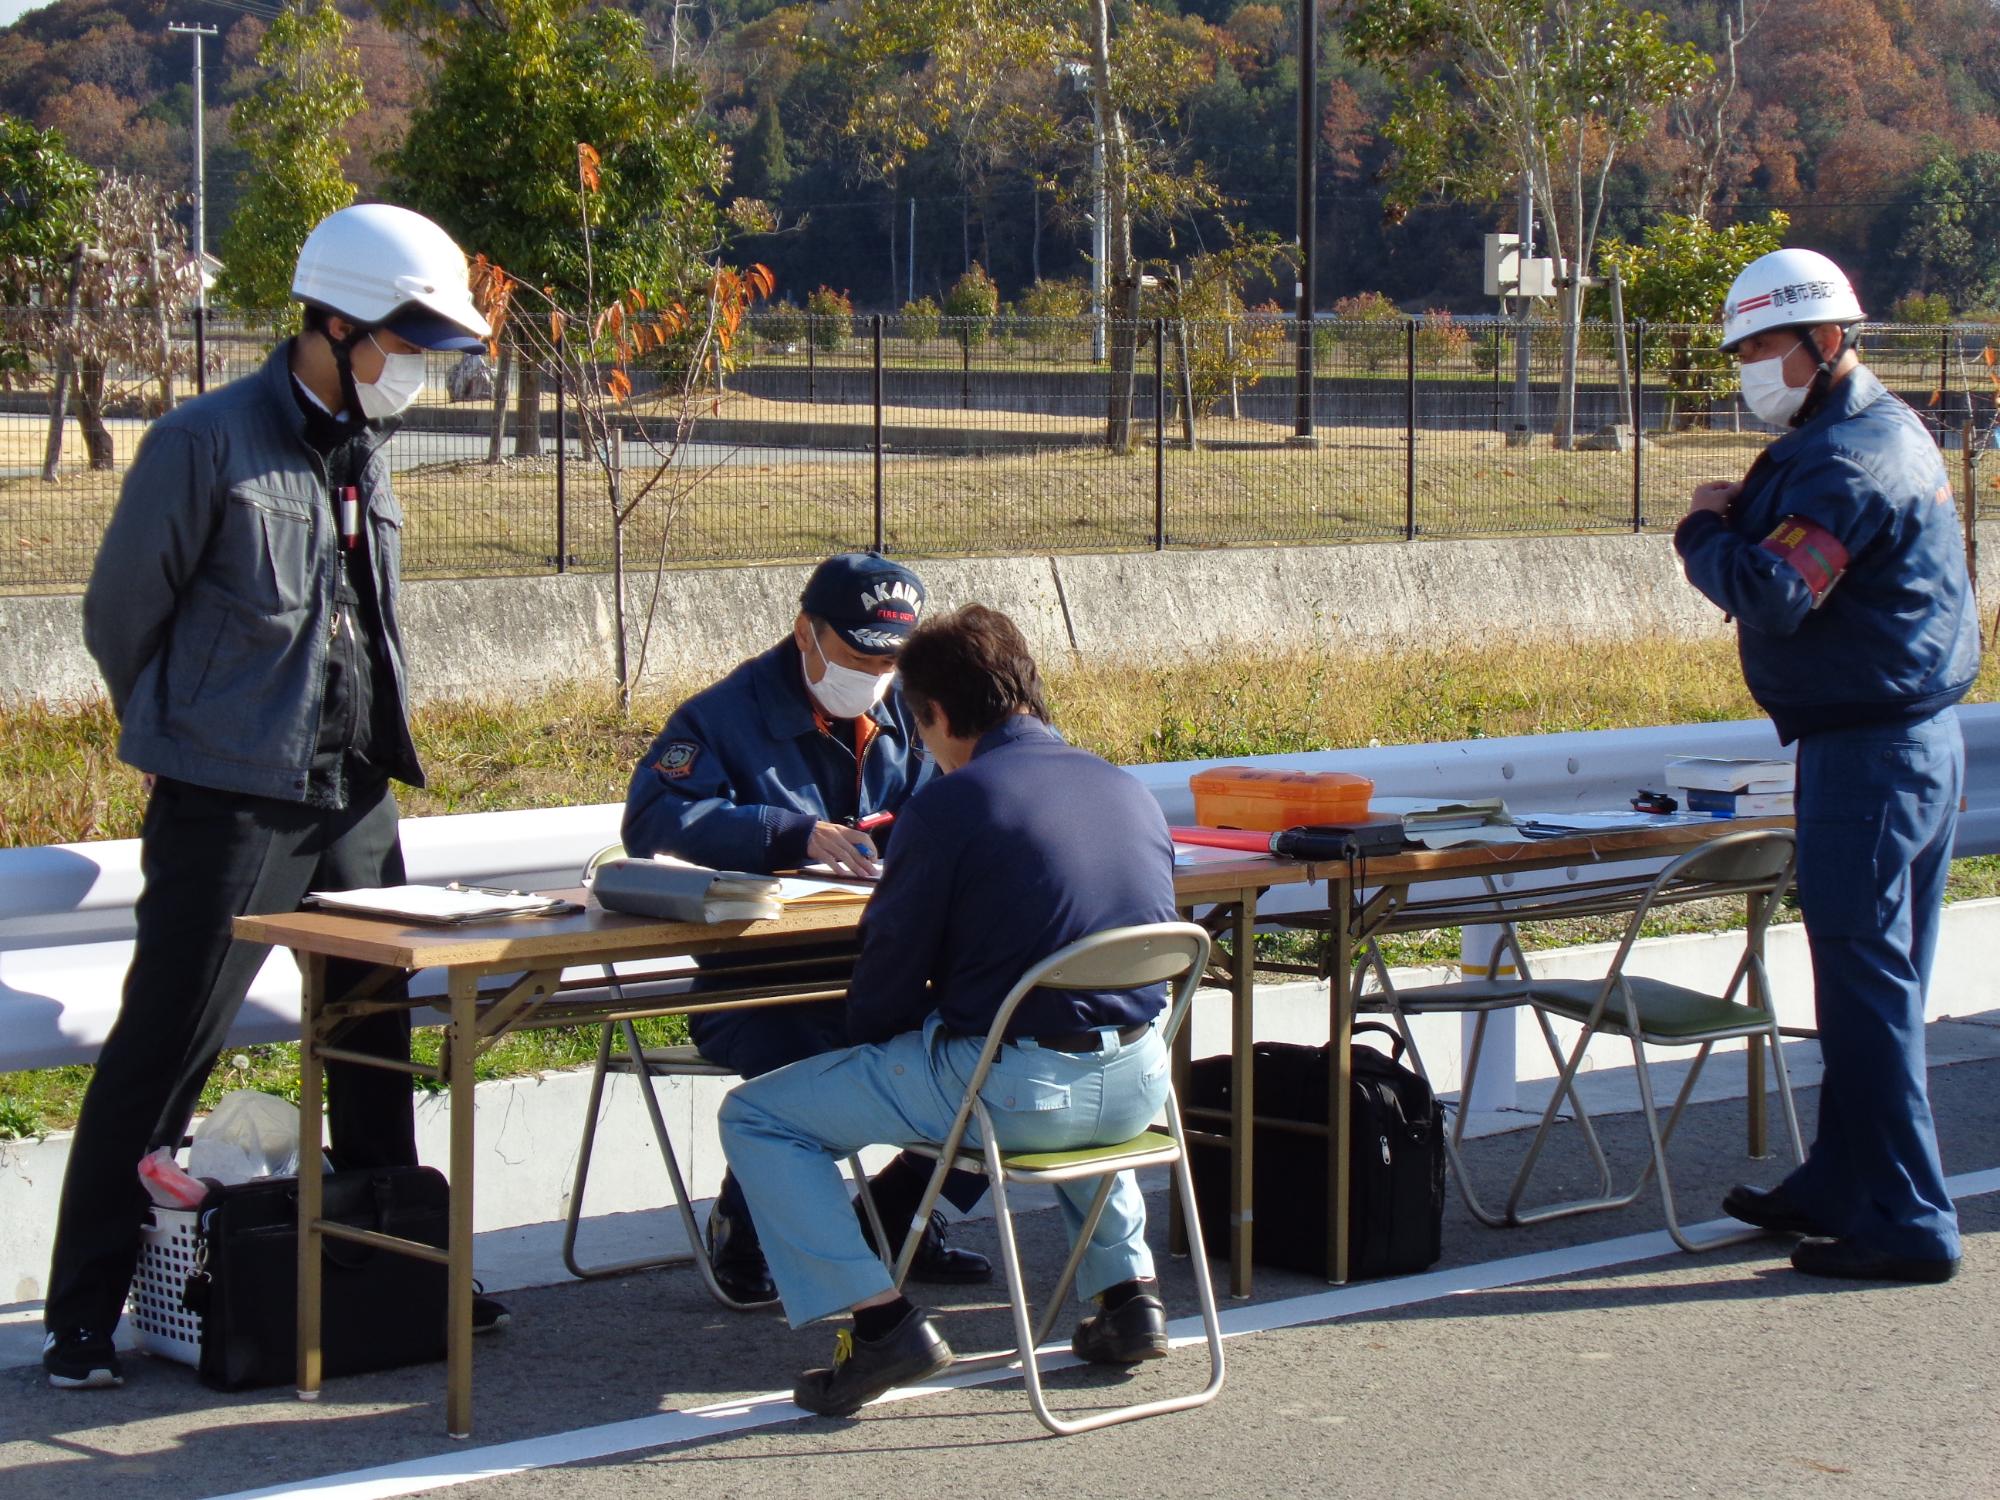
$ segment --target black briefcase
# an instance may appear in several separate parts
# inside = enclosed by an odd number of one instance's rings
[[[1353,1046],[1350,1159],[1349,1271],[1353,1279],[1411,1273],[1429,1268],[1440,1258],[1444,1180],[1443,1119],[1433,1093],[1423,1079],[1398,1061],[1403,1045],[1391,1027],[1372,1022],[1355,1025],[1353,1033],[1385,1032],[1396,1046],[1394,1056],[1365,1045]],[[1255,1263],[1317,1275],[1326,1275],[1327,1140],[1264,1124],[1254,1134],[1253,1186],[1255,1213],[1252,1243]],[[1254,1107],[1260,1118],[1327,1123],[1328,1048],[1259,1041],[1253,1057]],[[1190,1163],[1204,1238],[1213,1253],[1229,1243],[1229,1154],[1222,1144],[1190,1141]],[[1183,1105],[1229,1109],[1231,1058],[1222,1056],[1195,1061]],[[1199,1118],[1190,1127],[1228,1134],[1229,1121]]]
[[[294,1178],[272,1178],[219,1188],[206,1197],[199,1212],[195,1268],[183,1296],[184,1306],[201,1317],[199,1373],[203,1381],[224,1391],[290,1383],[296,1376],[296,1334],[298,1181]],[[439,1360],[445,1356],[447,1272],[443,1264],[328,1237],[323,1242],[322,1346],[325,1375],[344,1375]],[[324,1176],[324,1218],[444,1248],[448,1243],[449,1186],[437,1169],[415,1166],[335,1172]]]

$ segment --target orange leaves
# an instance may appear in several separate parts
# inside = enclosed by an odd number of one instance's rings
[[[472,259],[468,267],[468,282],[474,305],[487,319],[493,331],[488,341],[488,353],[497,356],[498,343],[508,315],[517,281],[511,275],[481,253]]]
[[[608,395],[615,401],[621,403],[629,400],[632,389],[630,378],[623,369],[613,369],[605,378],[605,388]]]
[[[576,146],[579,178],[585,192],[595,192],[601,189],[601,155],[595,148],[587,143],[578,142]]]

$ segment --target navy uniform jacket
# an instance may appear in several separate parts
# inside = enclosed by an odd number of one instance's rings
[[[1786,743],[1812,732],[1876,723],[1916,722],[1962,699],[1979,670],[1979,631],[1966,567],[1960,521],[1940,453],[1916,415],[1863,366],[1831,389],[1814,418],[1773,442],[1753,465],[1727,517],[1696,511],[1681,522],[1674,539],[1691,583],[1738,621],[1740,655],[1747,685]]]
[[[934,1009],[951,1032],[984,1036],[1007,993],[1029,966],[1069,943],[1109,927],[1175,920],[1172,841],[1160,807],[1135,777],[1071,745],[1038,719],[1018,715],[981,738],[968,764],[927,784],[899,814],[896,846],[860,924],[861,950],[847,998],[850,1042],[875,1042],[919,1027]],[[1158,985],[1129,991],[1039,991],[1025,998],[1010,1024],[1009,1037],[1053,1036],[1149,1021],[1164,1007],[1164,988]]]
[[[620,834],[632,856],[667,853],[713,868],[767,872],[801,865],[815,824],[896,811],[935,770],[900,693],[894,686],[870,715],[876,728],[857,765],[851,720],[822,725],[806,687],[799,651],[789,636],[678,707],[635,770],[630,785]]]

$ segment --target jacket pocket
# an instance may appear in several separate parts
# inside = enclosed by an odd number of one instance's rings
[[[313,508],[309,502],[254,485],[236,485],[229,490],[229,506],[213,549],[208,576],[261,610],[274,614],[300,610],[309,604],[313,591]]]
[[[399,575],[405,522],[404,512],[391,494],[383,490],[375,498],[370,508],[371,540],[374,549],[376,574],[383,588],[392,588]]]

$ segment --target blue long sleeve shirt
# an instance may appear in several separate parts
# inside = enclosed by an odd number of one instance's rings
[[[858,754],[854,721],[825,721],[809,697],[797,648],[789,636],[690,699],[673,713],[631,777],[620,835],[629,854],[642,857],[664,852],[712,868],[770,872],[803,864],[814,825],[896,811],[935,771],[899,691],[893,687],[869,717],[873,726]]]
[[[1110,927],[1175,920],[1172,841],[1159,805],[1134,777],[1071,745],[1034,717],[1017,716],[982,737],[969,763],[926,784],[900,813],[895,847],[860,925],[861,950],[847,999],[850,1042],[874,1042],[919,1027],[934,1009],[951,1032],[983,1036],[1008,992],[1029,966],[1069,943]],[[1164,1006],[1163,986],[1123,991],[1037,991],[1024,999],[1008,1029],[1011,1038],[1050,1036],[1151,1020]]]

